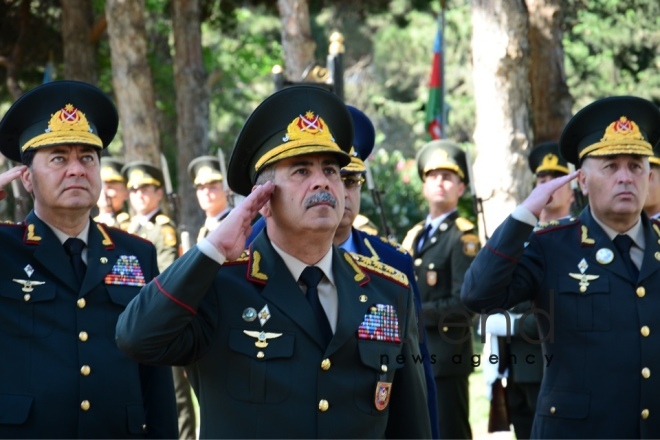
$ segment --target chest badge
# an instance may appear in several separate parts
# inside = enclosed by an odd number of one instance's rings
[[[568,275],[573,278],[579,281],[579,288],[580,292],[585,293],[590,283],[589,282],[599,278],[599,275],[590,275],[585,273],[588,268],[588,265],[585,259],[583,258],[578,265],[579,271],[580,269],[580,274],[570,273]]]
[[[282,336],[282,333],[278,333],[253,331],[244,330],[245,334],[256,339],[255,346],[258,348],[264,348],[268,346],[268,339],[273,339]]]
[[[613,261],[614,257],[613,251],[607,248],[603,248],[598,250],[596,254],[596,258],[597,262],[604,265],[607,264],[611,263]]]
[[[389,402],[391,393],[392,383],[383,381],[379,381],[376,386],[375,394],[374,399],[374,403],[377,410],[382,411],[387,407]]]

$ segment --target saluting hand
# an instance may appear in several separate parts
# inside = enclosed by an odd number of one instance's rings
[[[27,168],[28,167],[24,165],[20,165],[12,168],[7,171],[0,174],[0,200],[2,200],[6,197],[7,193],[4,189],[5,186],[9,184],[14,180],[20,177]]]
[[[229,260],[234,259],[239,257],[244,249],[246,241],[252,230],[251,223],[259,211],[266,203],[269,199],[275,187],[272,182],[268,181],[265,184],[255,187],[249,196],[244,199],[239,205],[232,209],[228,216],[207,236],[207,240],[212,244]]]
[[[522,206],[528,209],[538,218],[541,212],[546,205],[552,201],[552,197],[556,190],[567,184],[578,176],[578,171],[574,171],[568,175],[553,179],[549,181],[536,186],[527,198],[522,202]]]

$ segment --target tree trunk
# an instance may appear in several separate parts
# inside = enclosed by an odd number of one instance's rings
[[[527,36],[527,17],[523,0],[472,0],[472,45],[476,116],[474,137],[477,153],[473,175],[478,196],[484,200],[483,207],[485,220],[480,223],[480,233],[482,240],[494,230],[529,193],[532,177],[527,165],[527,152],[530,140],[529,111],[530,91],[528,70],[529,52]]]
[[[160,138],[158,129],[151,71],[147,60],[147,44],[144,17],[144,0],[127,1],[119,0],[106,0],[106,14],[111,55],[113,79],[113,87],[115,92],[124,148],[124,157],[126,161],[145,160],[156,166],[160,166]]]
[[[87,0],[61,0],[62,14],[61,20],[64,62],[64,79],[84,81],[93,84],[97,83],[96,47],[91,38],[93,22],[92,3]]]
[[[193,186],[187,172],[187,166],[195,157],[209,153],[209,90],[207,84],[207,74],[203,65],[201,34],[200,5],[198,0],[174,0],[173,5],[173,26],[175,55],[174,60],[174,76],[176,92],[177,130],[178,157],[177,162],[181,218],[187,220],[188,225],[179,225],[191,232],[193,243],[196,236],[192,231],[198,230],[202,223],[202,213],[197,202]]]
[[[284,54],[285,70],[285,77],[292,81],[300,81],[306,68],[315,63],[315,54],[316,44],[312,38],[309,12],[309,8],[307,0],[277,0],[280,17],[282,24],[282,45]]]
[[[535,144],[547,141],[558,141],[562,131],[572,114],[573,101],[566,83],[564,64],[564,54],[562,42],[563,34],[562,29],[563,17],[561,4],[563,0],[526,0],[529,13],[530,73],[532,124]]]

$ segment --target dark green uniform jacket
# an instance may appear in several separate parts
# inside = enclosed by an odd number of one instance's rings
[[[423,367],[412,360],[419,352],[413,295],[406,278],[387,266],[379,265],[370,260],[361,264],[339,248],[333,248],[333,268],[338,296],[338,319],[336,333],[327,348],[323,348],[321,334],[307,300],[286,266],[262,231],[243,258],[219,265],[194,247],[145,288],[129,306],[118,322],[117,338],[120,348],[136,358],[147,362],[185,365],[200,403],[202,438],[380,438],[387,437],[428,438],[430,433]],[[372,331],[386,338],[381,340],[368,338]],[[392,384],[391,393],[387,392],[387,383]]]
[[[532,227],[510,217],[498,228],[472,265],[466,276],[462,297],[466,305],[479,312],[496,308],[506,309],[525,300],[531,300],[536,308],[540,334],[545,340],[543,347],[545,367],[531,438],[660,438],[660,329],[657,323],[660,313],[660,223],[650,220],[642,213],[645,242],[643,262],[638,279],[632,279],[618,250],[602,228],[597,224],[588,207],[576,218],[556,221],[532,234]]]
[[[119,315],[144,284],[157,274],[155,250],[152,245],[117,229],[90,222],[86,276],[79,290],[70,261],[62,245],[51,229],[31,212],[24,223],[14,225],[0,224],[0,357],[0,438],[175,438],[178,434],[171,368],[142,365],[120,352],[114,340],[114,329]]]
[[[473,370],[471,357],[473,353],[471,319],[471,314],[460,301],[460,293],[465,273],[473,260],[479,248],[479,243],[471,223],[454,212],[443,221],[430,238],[424,241],[421,249],[417,249],[423,228],[419,227],[412,245],[412,253],[422,305],[422,321],[426,327],[428,344],[431,355],[435,356],[434,371],[436,377],[444,377],[470,374]]]

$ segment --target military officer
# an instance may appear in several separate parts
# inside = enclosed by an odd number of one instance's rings
[[[101,173],[102,187],[101,194],[97,203],[99,214],[93,219],[95,221],[126,230],[130,222],[130,216],[125,209],[125,203],[128,198],[128,190],[126,186],[126,182],[121,172],[124,163],[116,158],[104,156],[101,159]]]
[[[370,222],[367,217],[360,216],[360,191],[365,181],[366,168],[364,161],[370,156],[375,144],[375,129],[370,119],[361,110],[347,105],[352,117],[354,129],[353,147],[350,152],[351,162],[341,169],[341,176],[346,194],[344,214],[335,233],[333,240],[335,245],[349,252],[357,254],[356,258],[367,257],[387,264],[406,274],[414,292],[416,311],[422,310],[411,257],[399,244],[382,237],[378,237],[375,229],[365,228]],[[427,391],[427,398],[433,438],[439,438],[437,419],[436,392],[432,369],[432,359],[426,341],[426,332],[423,326],[419,326],[420,340],[420,352],[424,369]],[[252,242],[265,226],[265,221],[262,216],[253,226],[247,245]],[[358,218],[363,217],[366,221]]]
[[[204,238],[228,215],[229,211],[226,194],[223,187],[223,176],[220,169],[220,162],[218,158],[211,156],[202,156],[191,161],[188,167],[188,171],[195,186],[198,203],[206,215],[205,223],[201,228],[197,238],[197,242]]]
[[[34,208],[21,224],[0,226],[0,335],[0,408],[0,438],[171,438],[177,434],[174,394],[170,369],[139,364],[119,351],[114,342],[114,329],[118,315],[146,282],[158,273],[155,250],[152,245],[115,228],[110,228],[89,218],[101,191],[100,154],[115,135],[118,122],[115,106],[103,92],[89,84],[73,81],[54,81],[30,90],[14,103],[0,122],[0,150],[8,159],[24,164],[0,175],[0,189],[19,177],[34,201]]]
[[[163,175],[160,169],[148,163],[140,161],[136,161],[127,164],[122,168],[122,172],[127,182],[130,204],[135,213],[132,217],[127,230],[131,233],[139,236],[153,243],[156,247],[158,255],[158,265],[161,272],[177,258],[179,241],[174,222],[161,211],[161,204],[165,194],[163,188]]]
[[[426,219],[409,231],[404,241],[404,247],[412,253],[422,304],[422,321],[426,327],[430,354],[436,356],[434,367],[437,395],[440,438],[472,438],[469,422],[469,395],[468,380],[473,368],[471,358],[473,354],[471,315],[460,301],[460,290],[465,272],[479,249],[479,243],[473,223],[457,214],[458,199],[463,195],[468,178],[465,155],[459,146],[450,141],[438,140],[426,144],[418,153],[416,158],[418,173],[423,182],[423,193],[429,204],[429,213]]]
[[[537,320],[531,312],[531,303],[526,301],[511,308],[507,314],[487,315],[485,325],[487,332],[497,336],[499,362],[493,366],[502,370],[508,369],[507,381],[505,389],[507,407],[510,420],[513,425],[517,440],[530,438],[532,425],[543,372],[543,356],[539,340]],[[560,155],[558,142],[544,142],[534,147],[528,157],[529,168],[536,178],[535,186],[549,181],[569,174],[569,166],[566,160]],[[544,207],[539,216],[539,226],[544,227],[561,219],[569,217],[574,197],[570,184],[566,184],[555,191],[551,201]]]
[[[302,85],[283,88],[261,103],[246,122],[237,139],[227,171],[231,190],[248,197],[208,236],[180,258],[143,291],[117,325],[117,340],[120,348],[132,356],[149,362],[191,364],[187,369],[201,404],[201,437],[339,438],[430,437],[430,427],[422,366],[411,360],[420,353],[413,296],[407,277],[396,269],[368,258],[358,259],[331,244],[344,210],[344,191],[339,169],[348,163],[353,132],[350,114],[338,96],[319,87]],[[267,226],[247,250],[243,251],[252,220],[258,211],[266,218]]]
[[[649,184],[648,196],[645,202],[644,209],[645,213],[651,218],[656,219],[660,219],[660,145],[656,145],[654,148],[654,154],[649,159],[651,173],[651,177]]]
[[[660,438],[660,382],[655,372],[660,369],[660,343],[653,326],[660,311],[660,298],[654,294],[660,287],[660,225],[646,216],[642,209],[647,195],[650,176],[648,157],[653,154],[652,146],[660,140],[660,111],[655,104],[639,97],[619,96],[595,101],[578,112],[565,127],[560,139],[560,154],[580,170],[536,187],[530,195],[496,231],[467,273],[462,293],[463,302],[475,311],[506,308],[523,301],[533,301],[543,348],[545,366],[532,433],[532,438]],[[555,191],[577,176],[590,205],[578,216],[534,228],[540,213]]]

